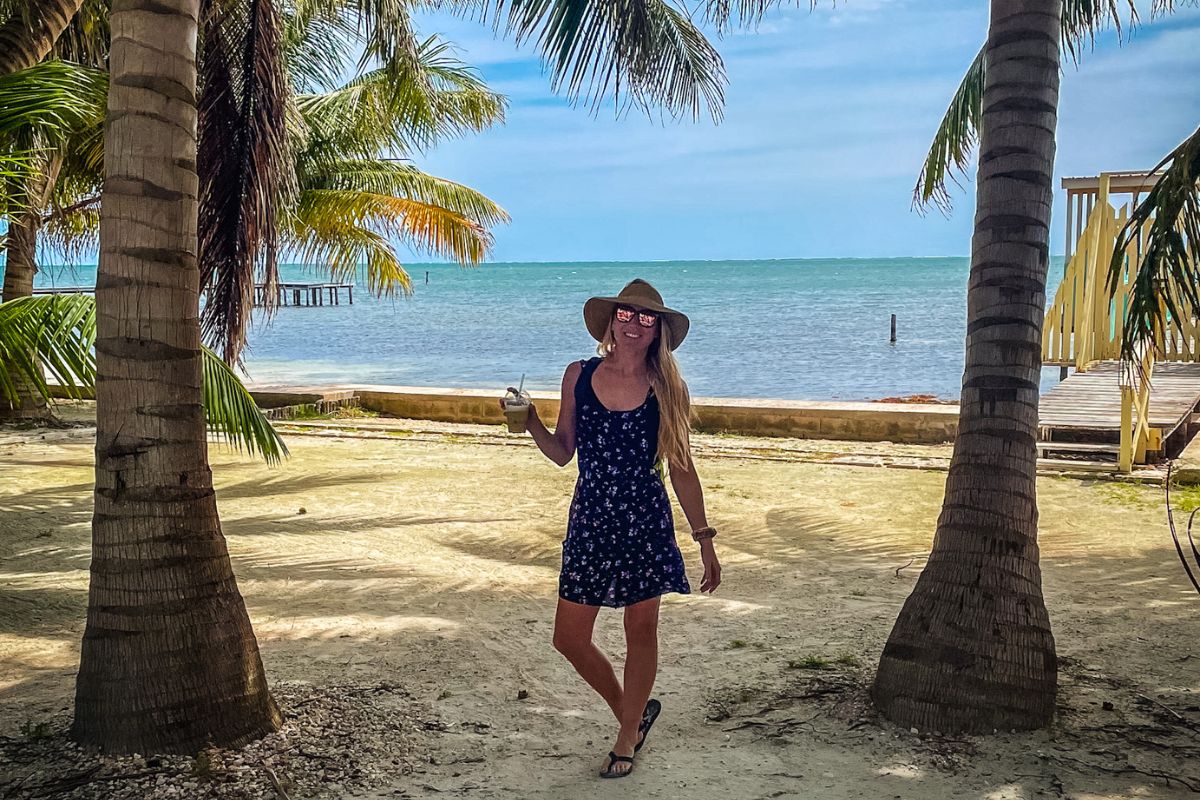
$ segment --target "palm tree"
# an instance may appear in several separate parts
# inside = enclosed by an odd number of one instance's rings
[[[967,417],[979,418],[979,387],[1000,386],[994,369],[981,374],[977,359],[980,316],[1005,323],[1013,332],[1006,346],[1014,360],[1040,352],[1040,337],[1030,339],[1030,321],[1012,318],[1018,293],[1010,291],[1002,303],[988,303],[981,289],[1004,284],[978,270],[978,237],[986,177],[997,169],[991,162],[981,168],[976,243],[969,294],[968,361],[964,384],[961,429],[930,565],[903,609],[881,660],[874,693],[881,710],[903,724],[966,730],[1039,725],[1051,717],[1054,693],[1053,643],[1042,600],[1036,546],[1035,460],[1028,453],[1036,431],[1037,392],[1025,393],[1024,404],[986,404],[992,441],[966,429]],[[1137,209],[1125,232],[1126,238],[1153,217],[1152,235],[1139,267],[1124,334],[1123,355],[1130,368],[1147,341],[1161,341],[1161,332],[1181,318],[1200,312],[1195,288],[1200,277],[1195,243],[1200,240],[1200,130],[1163,160],[1171,166]],[[966,170],[977,140],[984,155],[996,152],[979,130],[988,105],[991,63],[985,46],[969,69],[938,130],[913,195],[918,208],[934,203],[948,210],[950,201],[945,182],[951,169]],[[1061,47],[1076,61],[1101,28],[1123,29],[1118,0],[1063,0],[1060,27]],[[1038,296],[1025,310],[1037,316],[1039,330],[1044,299],[1045,267],[1038,272]],[[1126,239],[1119,239],[1113,257],[1113,279],[1123,267]],[[1159,0],[1152,5],[1154,16],[1174,10],[1172,0]],[[1000,448],[1006,449],[1005,471],[990,474]],[[962,534],[973,516],[977,525],[975,542]],[[1128,2],[1129,25],[1138,24],[1137,8]],[[996,610],[1004,611],[1003,624],[989,625]],[[980,593],[993,605],[980,611]],[[1029,380],[1037,387],[1037,369],[1030,369]],[[977,391],[966,392],[974,372]],[[1002,558],[988,552],[1000,545]]]
[[[80,162],[64,164],[66,152],[79,149],[79,140],[88,130],[98,135],[103,118],[103,74],[101,68],[107,55],[107,0],[41,0],[34,2],[0,0],[0,19],[6,20],[0,28],[0,81],[16,80],[6,98],[16,103],[11,107],[28,113],[18,126],[5,136],[1,147],[10,151],[14,145],[30,154],[27,171],[6,181],[0,211],[6,218],[4,298],[10,300],[31,294],[36,270],[37,244],[44,226],[46,207],[62,195],[62,185],[78,185],[79,175],[70,173]],[[0,403],[0,418],[42,419],[51,415],[48,406],[30,384],[24,382],[11,401]],[[60,92],[73,107],[69,119],[47,119],[33,112],[48,91]],[[68,63],[40,64],[47,55]]]
[[[288,14],[284,26],[288,91],[249,84],[214,66],[201,99],[201,283],[208,292],[202,322],[206,339],[233,363],[244,345],[254,284],[273,285],[277,279],[277,252],[287,252],[341,280],[354,279],[363,267],[369,288],[376,293],[409,292],[412,286],[391,241],[401,240],[418,250],[471,265],[481,262],[492,246],[491,228],[509,219],[501,207],[473,189],[425,174],[401,155],[422,152],[448,137],[477,132],[503,120],[505,99],[489,90],[473,71],[449,56],[449,45],[433,36],[417,44],[401,67],[360,68],[348,82],[328,66],[350,61],[363,41],[353,18],[340,11],[320,15]],[[227,87],[241,82],[245,92],[287,96],[265,103],[239,101]],[[279,119],[269,123],[253,119],[273,106]],[[287,131],[283,140],[252,133],[258,130]],[[225,48],[224,26],[209,26]],[[242,65],[238,72],[263,72]]]
[[[975,732],[1044,726],[1054,714],[1057,668],[1054,642],[1042,593],[1037,541],[1036,460],[1041,335],[1049,254],[1049,232],[1059,79],[1062,0],[992,0],[989,33],[983,56],[985,83],[981,94],[980,163],[968,298],[966,353],[959,422],[942,511],[929,560],[899,616],[884,649],[871,694],[879,710],[902,725],[945,732]]]
[[[0,153],[29,155],[22,160],[26,168],[6,180],[0,195],[0,213],[7,217],[3,295],[6,301],[31,295],[36,271],[36,250],[48,207],[65,188],[82,184],[80,169],[90,148],[86,144],[93,133],[98,133],[103,119],[103,99],[108,80],[102,71],[55,60],[0,76],[0,106],[4,107],[6,120],[0,123]],[[21,381],[12,397],[0,400],[0,418],[41,418],[49,415],[49,407],[31,382]],[[11,372],[10,365],[0,360],[0,368]],[[69,222],[66,214],[58,222]],[[78,156],[68,159],[68,153]]]
[[[237,745],[277,728],[282,718],[268,690],[257,645],[231,566],[217,511],[209,466],[201,394],[202,376],[198,302],[195,48],[199,0],[116,0],[110,21],[113,30],[97,289],[97,428],[95,508],[88,612],[77,681],[73,736],[80,742],[111,752],[193,752],[208,744]]]

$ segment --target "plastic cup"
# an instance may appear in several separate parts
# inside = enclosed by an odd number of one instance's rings
[[[504,412],[509,432],[514,433],[526,433],[530,404],[529,396],[523,393],[515,394],[509,392],[504,399]]]

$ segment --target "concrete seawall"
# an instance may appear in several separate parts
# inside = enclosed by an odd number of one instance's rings
[[[693,398],[694,426],[700,432],[746,435],[931,444],[952,441],[957,427],[958,406],[949,404],[917,404],[718,398]],[[461,423],[501,424],[504,420],[498,406],[499,391],[380,385],[342,385],[334,387],[278,386],[250,386],[252,392],[263,406],[311,405],[352,394],[363,408],[399,417]],[[541,419],[553,426],[559,411],[558,393],[532,392]]]

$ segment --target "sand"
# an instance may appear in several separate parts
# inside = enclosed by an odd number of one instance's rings
[[[575,797],[866,798],[1129,798],[1193,796],[1175,776],[1200,789],[1200,680],[1197,676],[1200,606],[1179,567],[1164,523],[1161,488],[1052,477],[1040,480],[1044,585],[1062,661],[1060,715],[1049,731],[952,738],[898,729],[874,717],[864,693],[887,633],[927,554],[945,480],[943,471],[820,464],[820,458],[742,458],[731,440],[702,437],[698,464],[724,565],[724,582],[716,596],[668,596],[663,605],[658,695],[665,708],[632,778],[603,782],[592,777],[615,732],[607,711],[550,645],[559,552],[575,471],[553,467],[522,439],[500,436],[500,429],[423,424],[366,439],[290,436],[293,458],[280,470],[214,449],[214,471],[225,532],[271,680],[324,685],[389,681],[407,688],[439,722],[420,744],[427,756],[416,773],[367,797]],[[69,711],[85,610],[93,450],[85,430],[0,436],[0,734],[14,735],[22,723],[61,719]],[[621,652],[620,616],[603,612],[597,638],[612,654]],[[691,577],[700,582],[695,546],[680,536]],[[879,456],[880,447],[831,444],[826,450]]]

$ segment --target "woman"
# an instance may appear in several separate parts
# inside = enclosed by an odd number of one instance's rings
[[[689,331],[688,317],[663,305],[661,296],[647,281],[632,280],[617,297],[592,297],[584,306],[586,328],[599,342],[600,357],[568,365],[563,379],[560,412],[554,433],[548,430],[531,407],[527,427],[541,451],[558,465],[565,466],[579,449],[579,474],[564,544],[553,644],[609,705],[620,727],[600,777],[617,778],[628,775],[662,704],[649,698],[657,670],[657,629],[661,594],[669,592],[688,593],[690,589],[676,542],[670,504],[661,476],[664,462],[678,499],[699,544],[704,571],[700,591],[713,592],[721,582],[721,568],[713,546],[714,529],[707,525],[702,491],[690,453],[689,432],[690,400],[672,353]],[[627,651],[623,687],[606,655],[591,641],[595,619],[601,606],[623,608]]]

